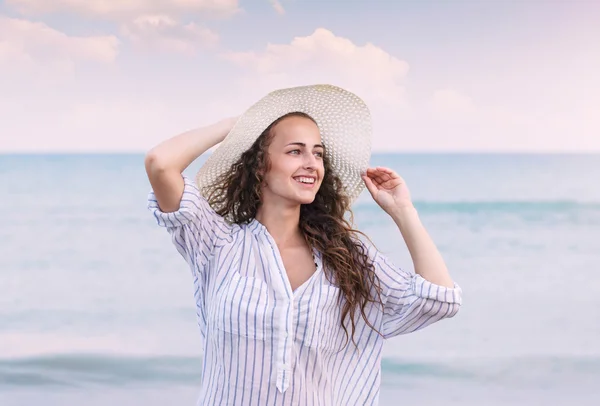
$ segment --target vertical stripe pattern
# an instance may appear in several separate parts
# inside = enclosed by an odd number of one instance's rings
[[[377,405],[381,375],[381,356],[384,339],[419,330],[437,321],[454,316],[459,310],[462,300],[462,291],[458,285],[448,288],[432,284],[418,275],[398,268],[372,246],[366,246],[382,285],[384,306],[369,305],[366,310],[369,320],[383,335],[376,334],[359,316],[356,320],[355,347],[351,342],[345,346],[346,337],[340,323],[341,307],[338,301],[340,290],[325,279],[320,252],[316,252],[317,271],[303,284],[292,291],[278,248],[265,227],[255,219],[248,224],[229,224],[216,214],[201,195],[191,179],[184,176],[185,186],[179,210],[169,213],[161,212],[152,190],[148,197],[148,206],[159,226],[166,228],[176,249],[188,264],[192,277],[198,322],[204,352],[201,375],[201,392],[197,405],[255,405],[300,406]]]

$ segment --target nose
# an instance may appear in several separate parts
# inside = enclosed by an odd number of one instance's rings
[[[304,161],[304,165],[303,165],[305,169],[315,170],[317,167],[317,163],[318,161],[316,157],[311,153],[306,153],[305,156]]]

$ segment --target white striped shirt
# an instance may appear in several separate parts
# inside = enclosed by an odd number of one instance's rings
[[[153,191],[149,193],[148,206],[159,224],[168,230],[177,249],[190,266],[194,283],[197,318],[203,340],[203,358],[201,392],[197,405],[321,405],[325,406],[378,405],[382,346],[385,338],[412,332],[457,313],[461,303],[461,287],[447,288],[430,283],[417,274],[407,272],[395,266],[371,245],[367,245],[383,290],[382,295],[384,306],[369,304],[365,311],[371,323],[382,333],[382,337],[370,328],[357,311],[355,340],[359,349],[351,342],[344,347],[346,336],[340,324],[341,306],[336,300],[340,290],[328,282],[324,275],[321,254],[315,250],[317,271],[293,292],[276,244],[265,227],[254,218],[248,225],[229,224],[210,207],[190,178],[184,176],[185,186],[179,210],[166,214],[159,209]]]

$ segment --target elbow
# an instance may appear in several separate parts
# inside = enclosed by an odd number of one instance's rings
[[[158,156],[154,149],[150,149],[146,154],[145,157],[144,162],[146,169],[152,168],[153,167],[157,164],[158,160]]]
[[[149,176],[158,174],[167,170],[167,165],[157,152],[153,149],[146,153],[145,160],[144,158],[144,163],[146,171]]]

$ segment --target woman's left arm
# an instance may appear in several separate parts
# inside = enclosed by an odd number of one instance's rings
[[[391,169],[383,167],[368,168],[362,177],[372,197],[384,211],[390,215],[398,227],[412,258],[415,272],[428,281],[434,284],[450,288],[455,286],[442,257],[430,236],[420,220],[418,213],[413,205],[408,187],[402,178]]]
[[[374,259],[374,266],[382,287],[384,306],[379,325],[384,339],[416,331],[443,319],[453,317],[462,305],[462,290],[450,277],[445,264],[435,245],[422,224],[410,198],[410,194],[403,179],[392,170],[381,167],[368,169],[362,178],[375,201],[393,218],[401,233],[413,259],[415,272],[412,274],[394,265],[383,255],[376,250],[370,254]]]

